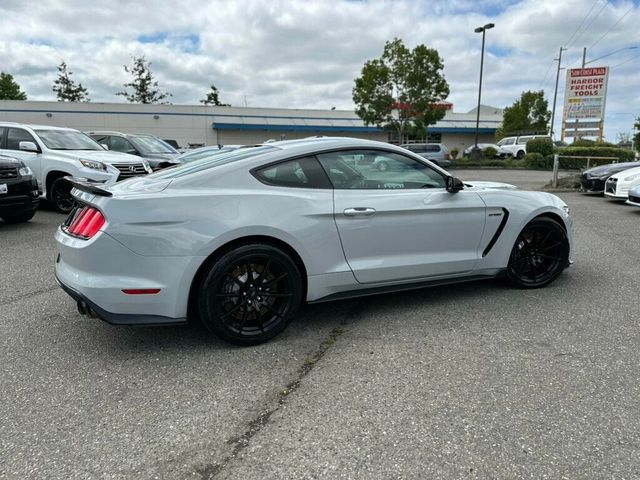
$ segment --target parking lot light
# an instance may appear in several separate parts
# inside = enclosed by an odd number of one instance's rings
[[[482,33],[481,59],[480,68],[479,90],[477,108],[476,123],[475,140],[474,147],[471,153],[471,157],[477,161],[480,157],[480,150],[478,146],[479,128],[479,122],[481,99],[482,82],[483,72],[483,62],[485,42],[485,38],[486,30],[493,28],[496,26],[492,23],[489,23],[481,27],[477,27],[474,31],[476,33]]]

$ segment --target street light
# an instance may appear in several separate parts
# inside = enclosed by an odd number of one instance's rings
[[[476,124],[475,141],[475,145],[472,152],[472,156],[475,160],[479,159],[480,155],[480,150],[478,146],[479,126],[479,122],[481,99],[483,68],[484,49],[485,43],[485,38],[486,30],[494,28],[495,25],[493,23],[489,23],[481,27],[477,27],[474,31],[476,33],[482,33],[481,61],[480,67],[480,71],[479,88],[477,109]]]
[[[628,47],[625,47],[597,58],[589,61],[587,63],[586,59],[586,55],[587,49],[585,48],[583,49],[583,53],[582,68],[583,68],[587,65],[594,62],[607,57],[626,50],[636,49],[638,47],[636,46],[632,46]]]

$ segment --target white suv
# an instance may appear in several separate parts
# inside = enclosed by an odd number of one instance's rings
[[[71,184],[63,177],[72,176],[98,183],[113,183],[119,180],[149,173],[151,169],[146,161],[135,156],[106,150],[91,138],[78,130],[57,127],[3,122],[0,126],[0,153],[8,154],[23,161],[32,171],[37,181],[40,195],[50,201],[57,210],[64,213],[68,212],[74,207],[74,201],[71,195]]]
[[[519,136],[505,137],[496,144],[499,148],[498,153],[499,156],[512,156],[520,159],[524,157],[526,153],[526,145],[528,141],[537,138],[550,138],[549,136],[543,135],[527,135],[523,136]]]

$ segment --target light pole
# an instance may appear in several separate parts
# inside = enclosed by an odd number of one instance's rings
[[[613,55],[622,51],[628,50],[635,49],[638,47],[636,46],[632,46],[628,47],[625,47],[617,50],[610,53],[589,61],[587,63],[586,58],[587,48],[583,48],[582,68],[583,68],[587,65],[594,62],[606,57]]]
[[[480,109],[481,101],[482,82],[483,72],[483,62],[484,54],[485,38],[486,30],[493,28],[496,26],[492,23],[489,23],[481,27],[476,28],[474,31],[476,33],[482,33],[481,61],[480,68],[479,91],[478,96],[477,113],[476,120],[475,143],[471,156],[477,161],[480,157],[480,150],[478,146],[479,126]]]
[[[554,125],[556,106],[558,88],[559,78],[561,67],[562,53],[566,48],[561,47],[559,52],[557,73],[555,85],[554,95],[550,129],[549,134],[553,142],[554,139]]]

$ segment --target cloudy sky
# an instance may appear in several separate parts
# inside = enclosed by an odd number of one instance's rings
[[[399,36],[410,48],[420,43],[436,48],[444,60],[446,77],[451,87],[450,100],[458,111],[468,111],[476,104],[481,38],[473,29],[491,21],[497,26],[487,33],[483,103],[501,107],[511,105],[523,90],[543,89],[551,104],[555,79],[555,63],[560,45],[568,48],[563,57],[563,67],[579,67],[583,47],[588,47],[587,61],[621,50],[590,66],[611,66],[606,125],[607,138],[614,141],[618,132],[631,132],[632,114],[640,115],[640,0],[373,0],[351,1],[314,0],[136,1],[106,0],[100,3],[83,0],[0,0],[0,69],[13,75],[32,100],[54,100],[51,88],[60,62],[66,61],[75,79],[88,88],[92,101],[122,102],[115,94],[129,78],[121,66],[131,63],[131,55],[146,55],[162,89],[172,93],[172,104],[194,104],[204,97],[211,82],[220,89],[222,101],[238,106],[352,109],[351,92],[354,80],[366,60],[380,56],[385,41]],[[560,81],[559,98],[561,103],[565,83]]]

